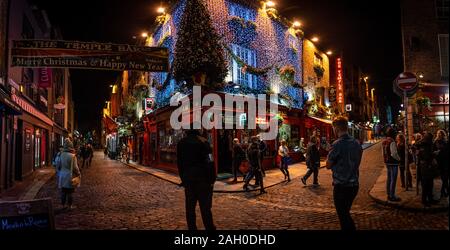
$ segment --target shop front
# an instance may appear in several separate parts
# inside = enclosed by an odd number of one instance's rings
[[[320,150],[321,156],[326,156],[328,152],[329,147],[332,143],[335,138],[332,127],[332,121],[327,119],[310,116],[304,116],[301,123],[302,127],[301,132],[302,136],[305,140],[305,146],[309,141],[311,136],[315,133],[320,139]]]
[[[14,128],[17,124],[17,116],[22,114],[22,110],[10,97],[1,87],[0,90],[0,192],[1,192],[10,188],[14,185],[15,177],[15,156],[14,158],[15,152],[15,137]]]
[[[259,134],[263,132],[257,125],[257,129],[248,129],[248,112],[246,104],[242,106],[237,105],[233,107],[232,117],[226,116],[224,107],[220,109],[223,125],[232,125],[233,129],[219,129],[203,130],[203,135],[209,143],[213,151],[213,158],[216,169],[219,174],[226,174],[232,172],[232,157],[233,139],[238,138],[244,150],[246,150],[250,142],[251,137]],[[143,154],[149,157],[148,165],[173,172],[177,172],[177,167],[176,163],[177,159],[176,151],[178,142],[183,138],[184,134],[182,130],[173,129],[170,123],[170,116],[175,107],[165,107],[147,115],[144,119],[148,136],[148,145],[145,145]],[[279,106],[283,121],[280,125],[278,138],[274,140],[266,141],[267,149],[264,154],[263,166],[266,169],[277,167],[277,150],[279,145],[278,141],[282,138],[287,141],[290,149],[293,162],[297,162],[303,159],[300,150],[301,124],[301,110],[289,109],[283,106]],[[275,118],[267,112],[266,117],[256,117],[255,124],[268,124],[270,120]],[[211,107],[203,107],[201,110],[202,118],[205,111],[210,110]],[[192,122],[192,112],[188,114],[190,122]],[[244,161],[244,167],[248,166]]]
[[[39,111],[27,101],[23,98],[13,94],[12,97],[13,101],[25,111],[21,115],[17,117],[17,127],[15,127],[16,151],[16,171],[15,175],[17,180],[21,180],[32,174],[34,170],[51,164],[52,150],[53,150],[52,145],[50,142],[50,134],[53,130],[53,121],[44,114]]]

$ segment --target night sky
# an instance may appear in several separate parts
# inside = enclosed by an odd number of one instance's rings
[[[319,46],[325,50],[330,49],[336,52],[343,52],[345,63],[352,63],[360,66],[370,76],[370,80],[376,87],[379,94],[394,102],[394,106],[399,104],[399,100],[392,92],[392,81],[402,70],[402,60],[400,18],[400,8],[397,0],[374,1],[348,0],[276,0],[278,12],[291,19],[296,18],[302,22],[306,37],[316,35],[320,38]],[[33,0],[37,5],[46,10],[52,24],[60,27],[65,40],[72,40],[123,43],[135,43],[133,37],[148,29],[154,22],[156,8],[167,1],[137,0],[81,0],[73,1]],[[71,78],[76,111],[76,117],[81,132],[99,127],[101,111],[108,96],[110,90],[109,86],[116,80],[121,72],[84,70],[71,70]]]

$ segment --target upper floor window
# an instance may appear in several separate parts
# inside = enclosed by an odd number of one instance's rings
[[[171,35],[171,27],[169,22],[168,22],[164,24],[163,24],[160,29],[157,33],[155,37],[155,41],[156,45],[162,45],[164,39],[169,36]]]
[[[298,49],[298,38],[294,37],[296,36],[288,35],[288,37],[289,47],[294,49]]]
[[[249,74],[246,70],[239,66],[237,62],[234,59],[230,64],[231,68],[229,74],[231,77],[233,82],[243,86],[247,86],[251,88],[257,88],[257,79],[256,75]],[[232,44],[233,53],[249,66],[255,67],[257,66],[256,57],[256,51],[234,44]]]
[[[448,19],[449,15],[449,0],[436,0],[436,12],[437,18],[442,19]]]
[[[315,53],[314,56],[314,64],[317,65],[323,66],[323,59],[319,54]]]
[[[439,50],[440,56],[441,76],[448,79],[449,73],[449,49],[448,51],[449,45],[449,35],[447,34],[439,34],[438,36]]]
[[[240,5],[236,4],[232,3],[234,4],[230,4],[230,15],[233,16],[239,17],[245,20],[250,21],[255,21],[255,13],[250,9]]]

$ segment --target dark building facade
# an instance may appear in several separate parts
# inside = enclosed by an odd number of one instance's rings
[[[411,104],[408,109],[409,114],[415,114],[416,119],[420,119],[422,121],[409,121],[409,132],[425,129],[432,131],[440,128],[448,130],[448,124],[449,120],[448,111],[448,82],[449,73],[448,54],[449,39],[448,41],[449,17],[449,0],[406,0],[401,1],[402,13],[402,22],[401,26],[403,41],[403,49],[404,71],[413,72],[418,76],[421,84],[421,87],[417,95],[411,99]],[[422,98],[428,98],[430,102],[430,108],[423,108],[416,104],[418,99],[424,100]],[[413,124],[421,124],[419,127]]]

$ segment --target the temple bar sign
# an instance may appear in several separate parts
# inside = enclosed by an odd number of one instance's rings
[[[12,56],[12,66],[20,67],[37,68],[47,67],[50,68],[80,68],[91,69],[114,70],[121,71],[125,70],[155,72],[166,72],[170,69],[168,59],[169,53],[167,48],[157,47],[136,46],[132,45],[89,42],[66,41],[44,40],[21,40],[19,41],[13,41]]]

